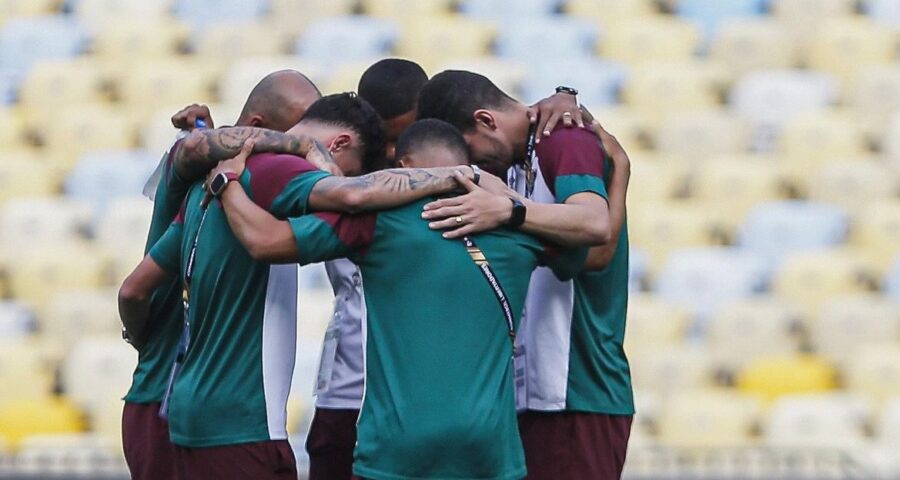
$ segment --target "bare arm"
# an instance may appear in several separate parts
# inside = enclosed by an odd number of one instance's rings
[[[149,331],[150,300],[154,291],[165,282],[170,275],[157,264],[148,254],[125,280],[120,288],[118,295],[118,307],[121,320],[131,342],[138,350],[146,342]]]
[[[269,263],[292,263],[297,261],[298,253],[295,238],[288,222],[277,219],[250,199],[237,181],[229,183],[222,195],[221,199],[228,223],[235,235],[254,260]]]
[[[196,129],[187,135],[178,147],[174,155],[174,165],[177,173],[186,181],[193,181],[201,178],[220,162],[231,158],[238,154],[245,141],[253,140],[253,153],[280,153],[306,157],[319,168],[324,168],[315,161],[316,155],[332,158],[322,145],[307,137],[290,135],[281,132],[253,127],[228,127],[216,129]]]
[[[594,193],[584,192],[570,196],[564,204],[543,204],[521,199],[527,208],[525,221],[519,229],[562,246],[606,245],[610,240],[610,226],[609,207],[605,199]]]

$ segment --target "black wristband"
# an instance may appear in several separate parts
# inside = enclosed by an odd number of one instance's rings
[[[559,86],[555,89],[556,93],[564,93],[576,96],[578,95],[578,90],[572,87],[564,86]]]
[[[481,171],[479,167],[477,165],[471,164],[470,165],[471,169],[472,167],[473,173],[473,182],[475,185],[479,185],[481,175]]]

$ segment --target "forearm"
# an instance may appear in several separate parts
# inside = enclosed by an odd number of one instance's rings
[[[128,336],[134,347],[139,349],[146,341],[149,329],[150,307],[149,297],[141,299],[131,298],[126,298],[120,295],[118,302],[119,313],[122,324],[126,331]]]
[[[610,242],[602,246],[594,247],[589,250],[585,265],[585,270],[601,270],[609,264],[616,252],[620,235],[625,222],[626,214],[626,198],[629,179],[628,163],[616,163],[614,169],[609,191],[609,202],[610,232],[611,236]]]
[[[559,245],[569,247],[603,244],[609,241],[607,234],[601,233],[608,230],[608,216],[598,215],[585,205],[559,204],[545,204],[525,201],[527,212],[525,221],[519,229],[523,231]]]
[[[311,209],[319,211],[336,211],[351,213],[392,208],[409,203],[422,198],[450,192],[459,187],[453,173],[458,172],[470,179],[474,176],[472,169],[467,166],[421,169],[392,169],[371,173],[363,176],[351,178],[327,177],[318,182],[311,192],[308,203]]]
[[[227,127],[216,129],[196,129],[186,136],[175,152],[174,163],[176,171],[184,180],[191,181],[199,179],[220,162],[231,158],[237,155],[245,141],[253,139],[254,144],[253,153],[278,153],[295,155],[304,157],[316,146],[314,141],[307,137],[290,135],[277,131],[253,127]]]
[[[292,263],[297,261],[298,254],[295,240],[288,222],[279,220],[251,200],[238,182],[231,182],[225,190],[221,197],[227,220],[234,234],[255,260],[273,263]]]

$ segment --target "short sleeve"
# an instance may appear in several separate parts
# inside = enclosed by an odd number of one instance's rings
[[[249,191],[254,202],[277,217],[283,219],[288,217],[305,215],[308,211],[308,201],[310,193],[317,182],[330,174],[319,170],[302,158],[290,155],[260,154],[248,158],[245,175],[249,175]]]
[[[179,274],[183,228],[182,217],[180,213],[159,240],[153,246],[150,250],[149,254],[154,261],[165,271],[170,274],[175,275]]]
[[[166,153],[166,159],[164,165],[163,178],[167,188],[167,192],[174,195],[183,198],[190,187],[192,183],[184,180],[176,171],[174,163],[174,159],[177,152],[183,145],[184,138],[179,138]]]
[[[354,215],[343,214],[332,212],[322,212],[314,214],[291,218],[289,220],[297,246],[298,254],[298,261],[300,265],[347,257],[359,257],[364,255],[374,238],[377,214],[373,213]]]
[[[542,242],[543,250],[540,260],[541,264],[550,268],[558,279],[562,281],[570,280],[581,272],[587,259],[588,247],[577,247],[565,248],[550,243]]]
[[[563,203],[570,197],[578,193],[589,192],[608,198],[604,177],[607,158],[600,142],[591,131],[583,128],[557,128],[551,135],[539,143],[536,149],[542,174],[557,203]]]

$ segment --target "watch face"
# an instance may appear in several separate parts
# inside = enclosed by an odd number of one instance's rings
[[[215,195],[219,195],[226,186],[228,182],[227,176],[223,173],[218,173],[212,180],[210,187],[211,192]]]

